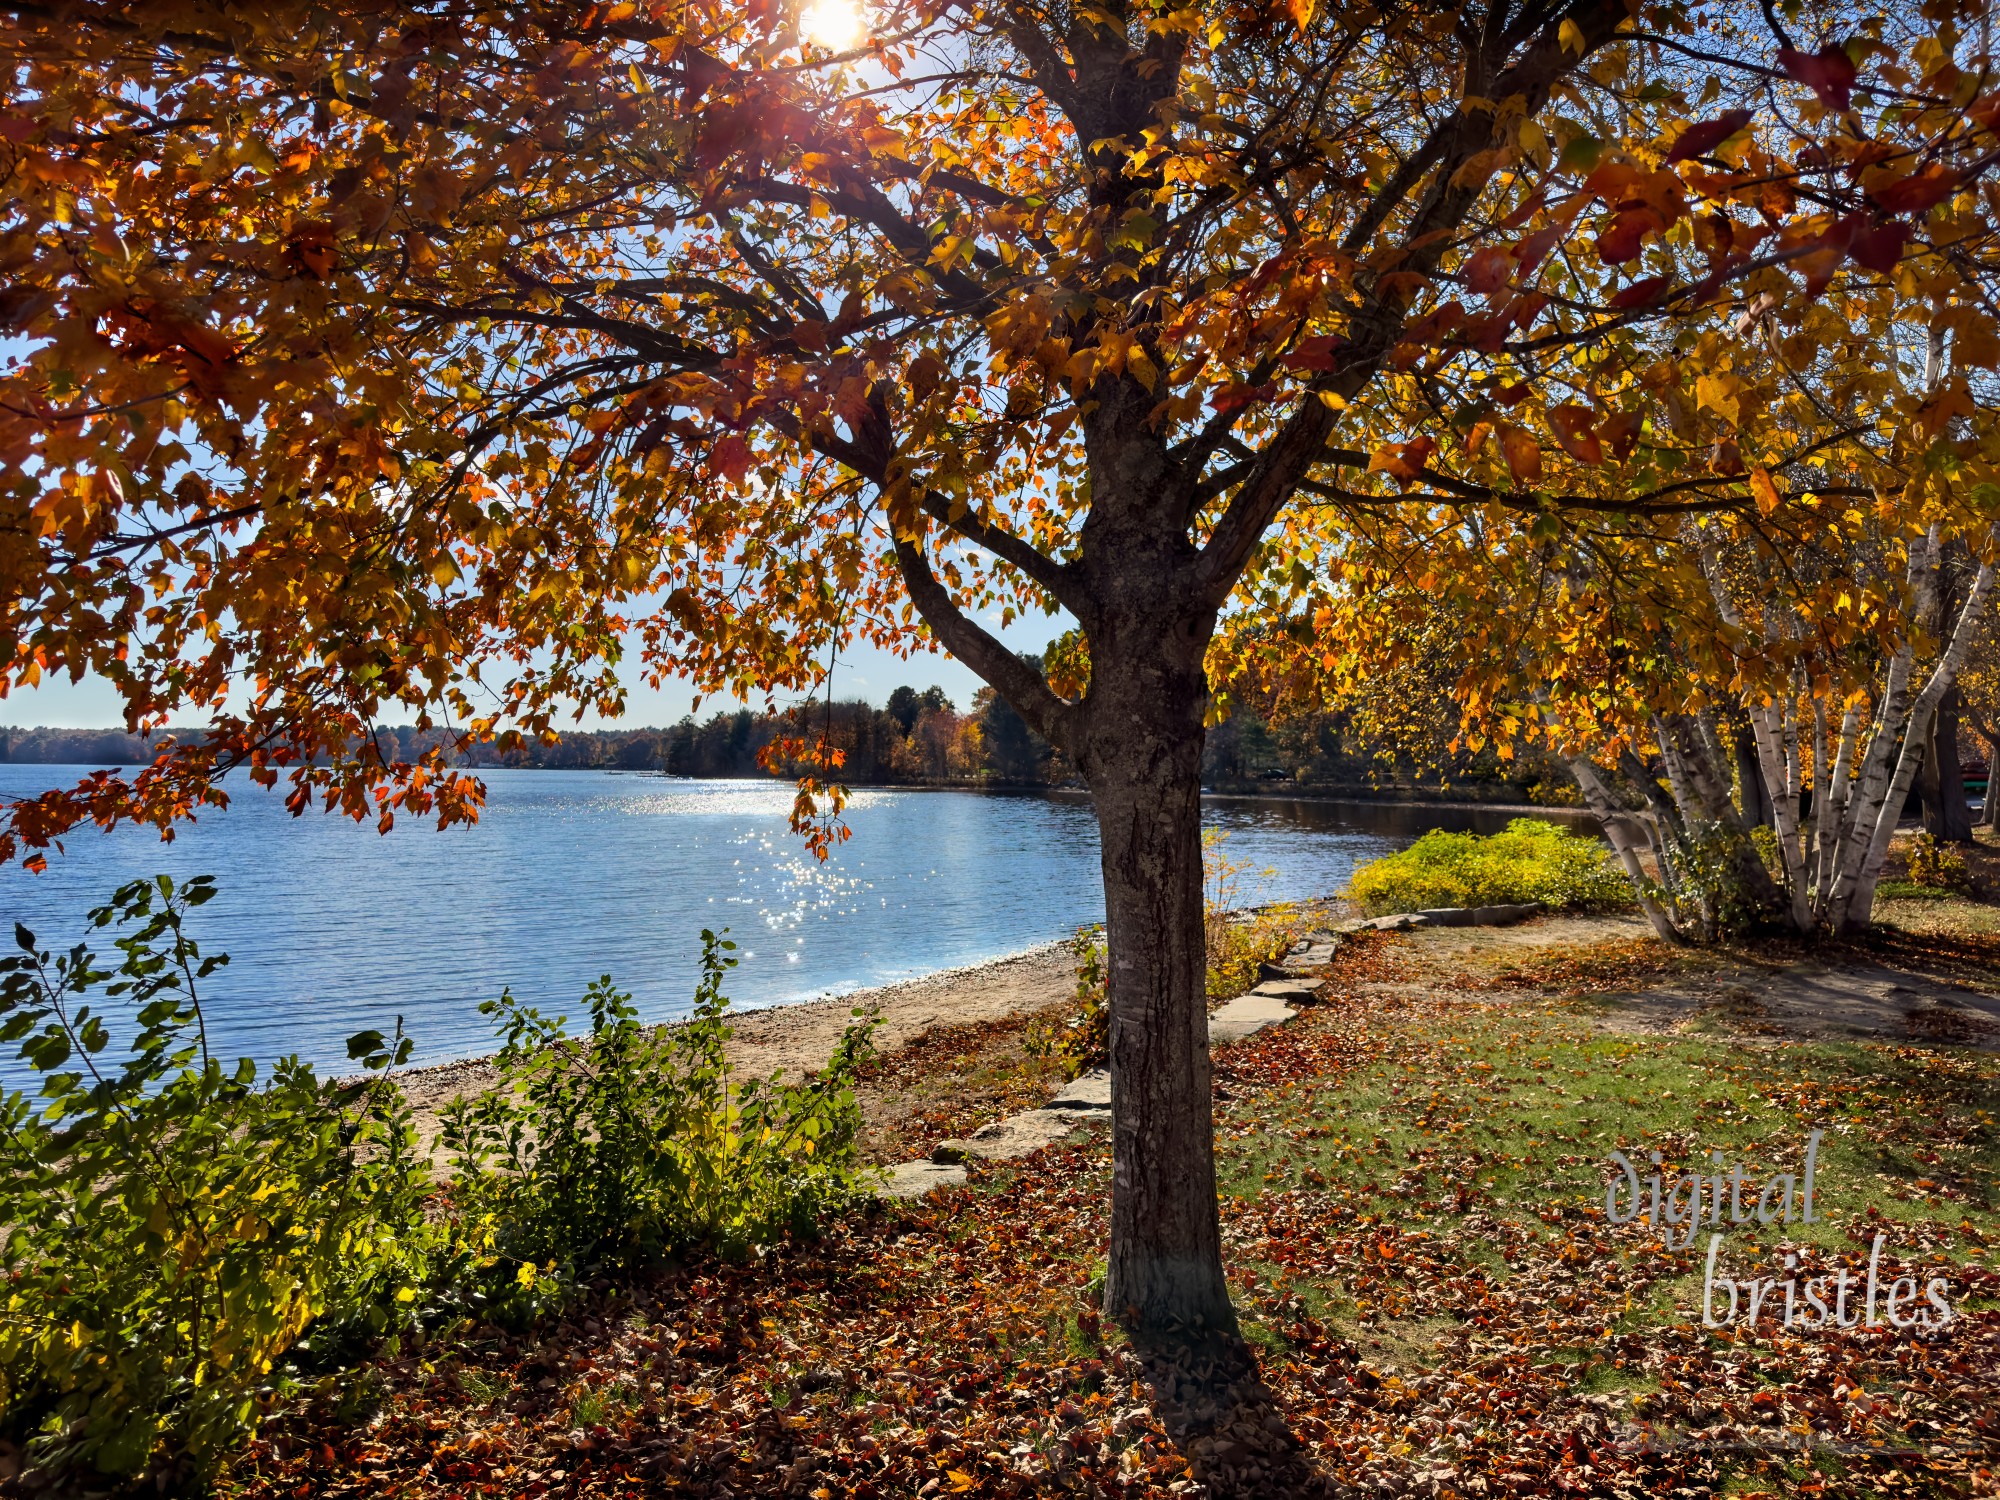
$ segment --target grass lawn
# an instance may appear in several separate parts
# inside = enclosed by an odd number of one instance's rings
[[[1419,933],[1351,946],[1333,968],[1324,1004],[1217,1057],[1217,1124],[1227,1250],[1243,1318],[1291,1425],[1329,1477],[1367,1493],[1409,1495],[1994,1495],[2000,1440],[2000,1053],[1904,1036],[1829,1042],[1741,1023],[1756,1007],[1717,1001],[1664,1030],[1633,1029],[1621,995],[1789,956],[1685,954],[1574,922],[1481,947],[1459,934]],[[560,1323],[520,1332],[467,1324],[288,1403],[227,1478],[230,1495],[1169,1495],[1192,1488],[1115,1333],[1095,1315],[1109,1174],[1104,1136],[1083,1135],[919,1204],[857,1208],[814,1245],[783,1246],[745,1264],[692,1263],[599,1291]],[[1728,1227],[1717,1274],[1798,1284],[1844,1270],[1862,1283],[1879,1233],[1878,1286],[1937,1278],[1955,1317],[1936,1328],[1784,1328],[1778,1290],[1756,1325],[1702,1326],[1706,1235],[1671,1250],[1646,1223],[1605,1221],[1606,1152],[1621,1147],[1640,1170],[1736,1162],[1751,1185],[1800,1169],[1810,1128],[1819,1127],[1814,1222]],[[1860,958],[1976,982],[2000,969],[2000,940],[1931,901],[1910,901],[1941,926],[1884,933]],[[938,1053],[962,1078],[975,1074],[958,1042]]]

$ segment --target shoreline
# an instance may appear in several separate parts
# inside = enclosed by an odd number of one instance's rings
[[[729,1011],[727,1021],[733,1033],[727,1048],[731,1063],[765,1077],[775,1071],[793,1077],[824,1065],[856,1009],[872,1008],[882,1019],[875,1045],[883,1055],[894,1052],[939,1025],[996,1020],[1040,1010],[1074,999],[1075,977],[1067,941],[1054,941],[1002,956],[848,993]],[[398,1071],[395,1076],[415,1117],[420,1140],[427,1145],[436,1139],[442,1110],[457,1098],[490,1090],[500,1081],[490,1053]]]

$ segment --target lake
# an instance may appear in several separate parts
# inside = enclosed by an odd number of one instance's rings
[[[638,772],[505,770],[488,773],[489,803],[477,826],[445,831],[408,819],[386,836],[336,815],[289,816],[280,796],[237,781],[232,803],[163,843],[149,830],[79,831],[42,875],[0,870],[0,916],[26,923],[44,948],[64,948],[86,935],[86,913],[123,881],[155,873],[216,875],[221,893],[190,924],[206,951],[232,955],[203,996],[218,1053],[268,1061],[293,1051],[326,1070],[346,1072],[345,1037],[404,1017],[422,1063],[492,1050],[480,1003],[508,987],[528,1002],[576,1016],[583,987],[608,972],[657,1020],[685,1015],[697,976],[700,930],[729,928],[741,960],[725,989],[740,1007],[771,1005],[849,991],[988,959],[1061,938],[1102,916],[1095,823],[1086,795],[858,789],[846,814],[853,837],[819,865],[787,830],[792,785],[773,781],[680,781]],[[1404,845],[1433,825],[1492,831],[1512,814],[1300,800],[1212,798],[1206,817],[1228,835],[1228,855],[1253,867],[1243,880],[1244,904],[1333,893],[1358,863]],[[0,765],[0,796],[17,797],[74,779],[77,767]],[[0,1074],[21,1081],[9,1047]]]

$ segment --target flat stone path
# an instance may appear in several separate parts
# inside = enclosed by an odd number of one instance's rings
[[[1111,1079],[1108,1070],[1096,1069],[1080,1075],[1040,1109],[1023,1112],[988,1124],[965,1139],[942,1142],[928,1160],[904,1163],[889,1170],[879,1194],[895,1198],[919,1198],[940,1187],[962,1184],[967,1178],[965,1163],[971,1159],[1002,1160],[1017,1158],[1062,1140],[1077,1128],[1111,1121]],[[1324,983],[1318,979],[1284,978],[1261,982],[1252,991],[1219,1007],[1209,1018],[1210,1048],[1239,1041],[1294,1017],[1293,1004],[1308,1002]]]

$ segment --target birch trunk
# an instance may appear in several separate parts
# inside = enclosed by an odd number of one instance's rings
[[[1975,637],[1995,580],[1992,564],[1981,565],[1960,611],[1950,640],[1909,713],[1901,754],[1885,801],[1876,807],[1865,856],[1854,873],[1852,888],[1845,905],[1835,905],[1840,930],[1853,931],[1867,925],[1872,912],[1872,901],[1897,820],[1924,751],[1938,703],[1954,682]]]
[[[1575,757],[1566,762],[1632,883],[1643,911],[1659,937],[1676,945],[1684,940],[1669,914],[1647,892],[1648,880],[1633,831],[1635,826],[1642,826],[1637,816],[1620,806],[1597,767],[1586,757]]]

